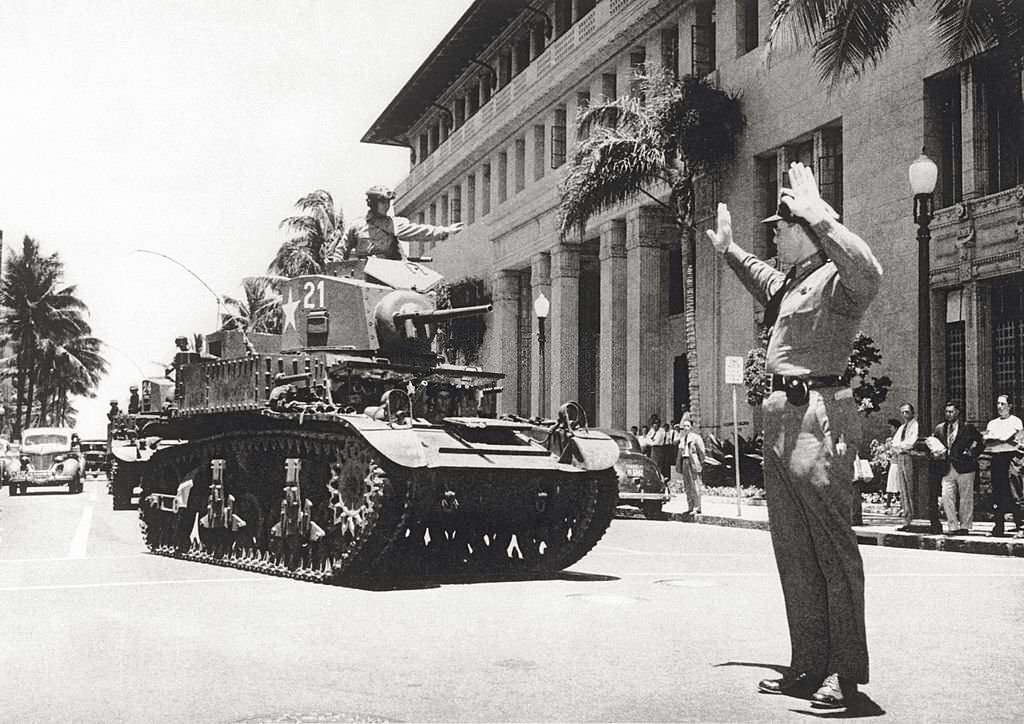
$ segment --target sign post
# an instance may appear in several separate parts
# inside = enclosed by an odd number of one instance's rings
[[[737,517],[742,517],[742,510],[741,506],[742,492],[740,477],[740,457],[738,427],[737,386],[743,384],[743,356],[725,356],[725,382],[732,386],[732,405],[734,449],[734,463]]]

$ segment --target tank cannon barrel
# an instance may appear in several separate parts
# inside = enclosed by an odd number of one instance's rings
[[[493,307],[488,304],[448,309],[421,310],[406,312],[397,312],[392,316],[395,324],[411,319],[414,323],[427,322],[441,322],[459,318],[483,315],[491,311]]]

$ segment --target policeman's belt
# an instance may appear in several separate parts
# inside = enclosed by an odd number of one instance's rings
[[[806,385],[807,389],[827,388],[845,386],[842,376],[836,375],[804,376],[789,376],[773,374],[771,378],[771,391],[786,391],[798,386]]]

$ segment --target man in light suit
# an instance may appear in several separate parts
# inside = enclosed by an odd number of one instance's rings
[[[958,403],[950,401],[945,405],[943,422],[935,427],[934,436],[947,448],[938,461],[942,465],[941,498],[947,521],[947,535],[965,535],[969,533],[973,522],[974,496],[974,483],[978,467],[977,456],[985,446],[981,434],[974,426],[960,420],[961,411]]]

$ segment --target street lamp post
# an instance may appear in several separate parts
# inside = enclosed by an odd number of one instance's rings
[[[538,341],[539,391],[538,397],[539,415],[543,420],[546,416],[545,348],[545,324],[550,311],[550,302],[542,291],[534,302],[534,309],[538,324],[538,332],[537,337]]]
[[[930,258],[930,226],[934,211],[933,193],[937,179],[937,166],[922,150],[922,154],[912,162],[909,168],[909,181],[914,195],[913,216],[917,229],[918,257],[918,406],[917,413],[920,438],[928,436],[931,431],[931,402],[932,392],[931,345]],[[915,478],[915,488],[914,503],[929,516],[931,533],[941,532],[938,516],[937,495],[932,491],[927,468],[928,464],[925,460],[918,468]]]

